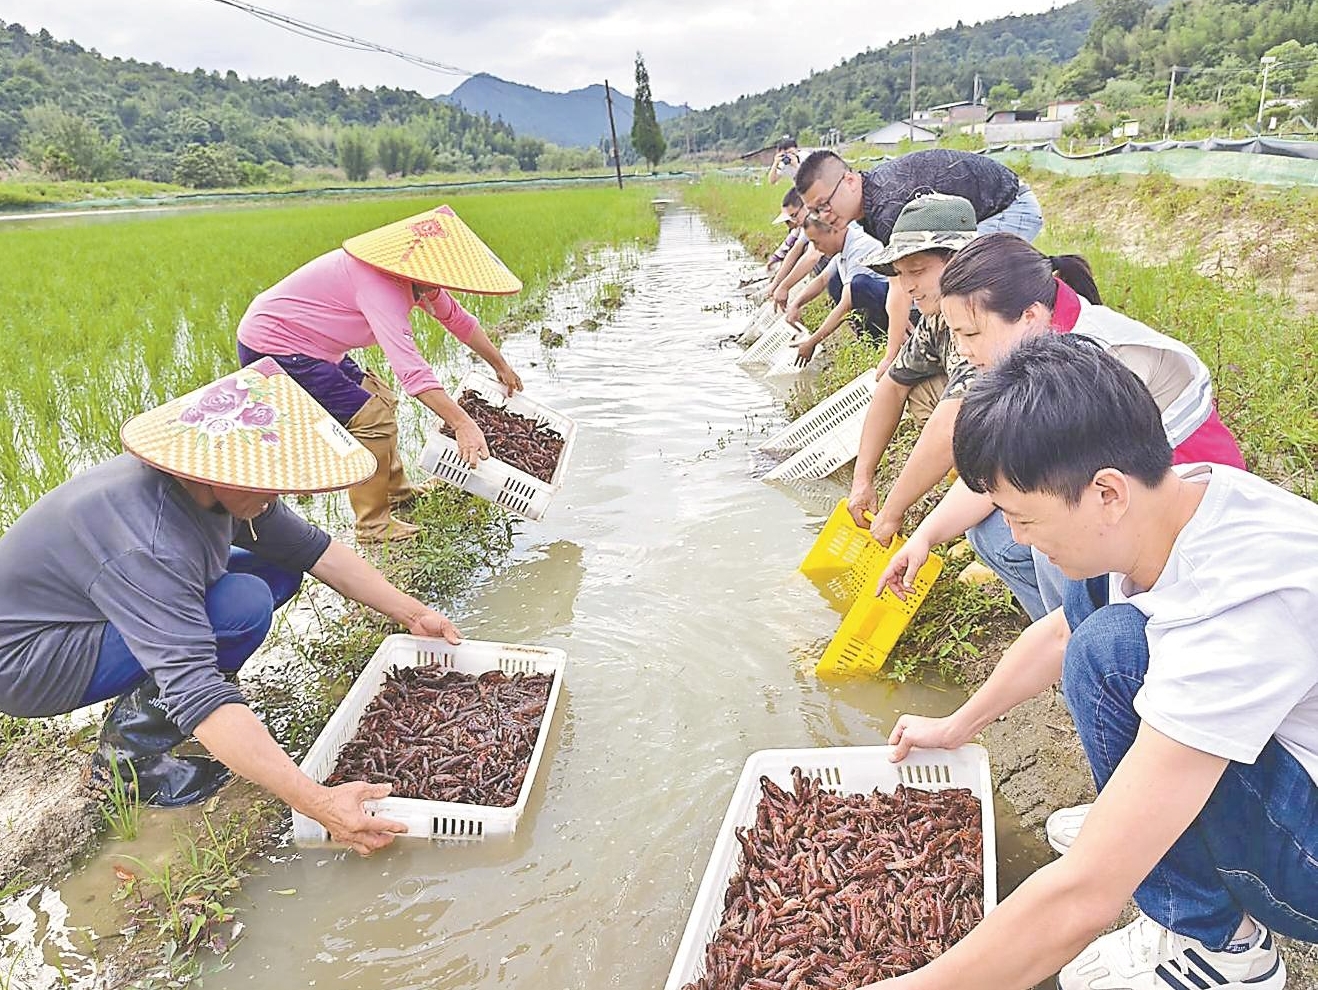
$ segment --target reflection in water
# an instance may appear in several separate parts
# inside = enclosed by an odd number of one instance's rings
[[[662,219],[659,246],[636,259],[633,288],[612,323],[595,332],[576,331],[549,362],[533,333],[507,340],[503,351],[523,373],[529,395],[577,419],[580,434],[567,480],[543,522],[523,524],[513,564],[487,583],[455,618],[468,636],[562,647],[569,655],[565,689],[531,804],[514,837],[474,845],[403,841],[371,859],[315,848],[285,857],[245,885],[251,904],[238,904],[248,927],[226,970],[206,978],[206,987],[307,986],[347,988],[566,988],[657,987],[663,983],[737,775],[748,754],[762,748],[880,744],[900,711],[946,714],[961,700],[953,691],[875,681],[820,682],[811,668],[839,619],[796,568],[840,491],[829,484],[791,493],[756,480],[754,446],[782,421],[780,400],[763,381],[741,369],[721,342],[749,316],[721,307],[734,280],[739,249],[712,236],[697,215],[671,209]],[[590,287],[564,289],[546,324],[560,331],[580,319]]]

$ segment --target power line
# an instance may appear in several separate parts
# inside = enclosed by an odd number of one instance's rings
[[[213,0],[218,3],[252,15],[274,26],[306,38],[350,50],[376,52],[398,58],[419,67],[446,74],[464,76],[477,75],[474,71],[443,63],[331,29],[323,27],[239,0]]]

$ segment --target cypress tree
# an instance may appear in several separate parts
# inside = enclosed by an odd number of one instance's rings
[[[658,124],[651,95],[649,77],[641,53],[637,52],[635,67],[635,88],[631,142],[636,152],[647,160],[653,172],[666,151],[666,141]]]

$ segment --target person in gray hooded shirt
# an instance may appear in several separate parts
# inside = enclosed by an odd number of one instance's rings
[[[328,789],[304,776],[247,707],[231,676],[265,639],[274,610],[294,596],[305,572],[408,627],[413,634],[459,640],[450,620],[398,589],[354,551],[295,514],[274,492],[244,490],[180,477],[127,453],[74,476],[35,502],[0,538],[0,710],[19,717],[50,716],[118,697],[103,726],[96,759],[103,767],[116,761],[125,780],[135,778],[141,800],[173,807],[201,800],[217,790],[232,770],[264,786],[363,854],[387,844],[404,826],[364,814],[361,801],[386,796],[389,787],[356,782]],[[220,761],[168,752],[192,733]],[[373,467],[373,458],[347,437],[342,448]],[[299,388],[297,399],[329,417]],[[294,430],[285,429],[285,448],[295,444]],[[311,451],[311,460],[327,458],[323,451]],[[280,388],[297,389],[285,375]]]

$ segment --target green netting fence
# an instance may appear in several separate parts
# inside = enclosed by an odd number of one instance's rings
[[[1160,151],[1143,151],[1088,158],[1071,158],[1046,150],[993,152],[991,157],[1008,164],[1014,161],[1027,160],[1031,167],[1080,177],[1110,174],[1146,174],[1160,171],[1178,180],[1201,180],[1228,179],[1261,184],[1293,186],[1318,186],[1318,160],[1269,155],[1181,149]]]

